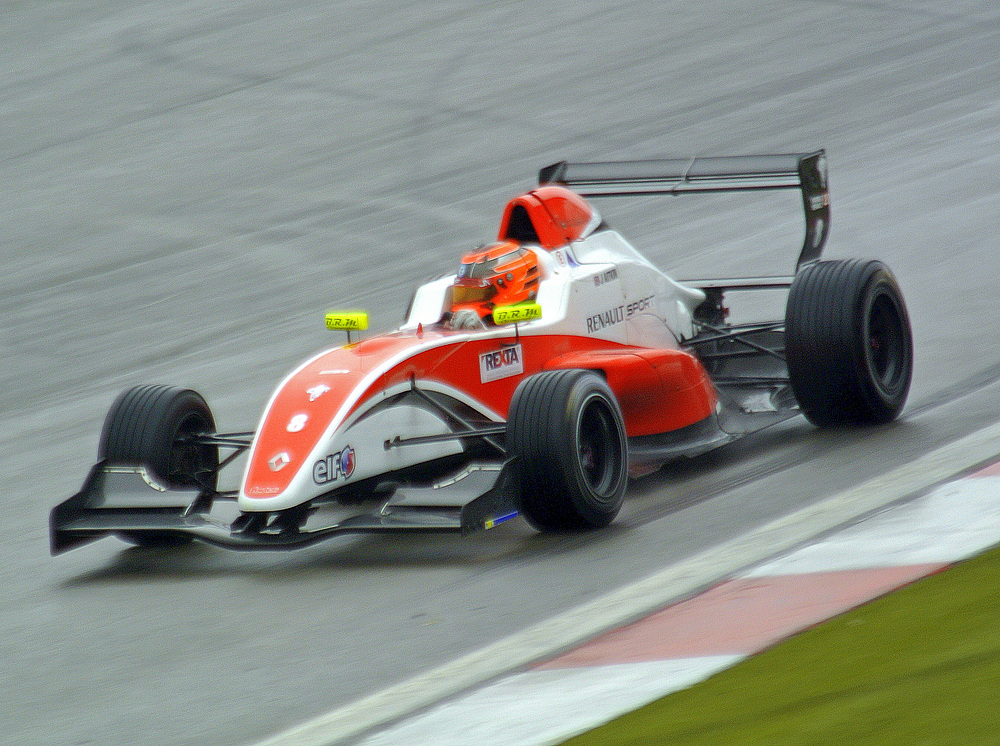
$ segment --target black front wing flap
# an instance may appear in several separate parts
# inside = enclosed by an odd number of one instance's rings
[[[512,474],[513,461],[472,464],[451,478],[432,487],[400,488],[367,504],[372,509],[345,516],[307,506],[276,513],[240,513],[228,521],[212,513],[217,501],[234,499],[234,494],[165,488],[154,479],[143,466],[126,466],[100,462],[92,468],[80,492],[55,507],[50,513],[50,546],[54,555],[108,535],[119,535],[141,543],[147,540],[189,538],[232,549],[289,549],[311,544],[339,533],[434,532],[468,533],[494,527],[518,515]]]

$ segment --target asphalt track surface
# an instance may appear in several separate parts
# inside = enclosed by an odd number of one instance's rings
[[[10,743],[190,744],[253,741],[446,662],[621,587],[1000,420],[1000,331],[995,323],[1000,183],[1000,9],[987,0],[961,2],[496,3],[70,3],[10,2],[0,5],[0,479],[5,517],[0,556],[1,721]],[[636,482],[619,521],[608,531],[582,536],[539,536],[519,521],[477,537],[346,537],[293,553],[245,554],[198,546],[172,551],[138,550],[108,539],[55,559],[48,557],[46,512],[78,488],[94,456],[103,414],[119,390],[136,383],[163,382],[194,387],[209,399],[222,429],[252,428],[272,387],[292,365],[330,341],[320,317],[328,306],[367,306],[376,330],[397,325],[414,284],[453,268],[462,252],[494,236],[503,204],[553,160],[801,151],[818,147],[829,151],[834,222],[827,256],[877,256],[894,268],[908,302],[918,348],[911,402],[899,423],[876,431],[819,431],[798,420]],[[723,198],[601,202],[602,214],[664,268],[681,278],[785,272],[793,261],[802,219],[789,205]]]

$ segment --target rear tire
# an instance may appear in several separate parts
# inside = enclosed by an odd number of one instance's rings
[[[144,465],[156,480],[168,487],[214,491],[217,487],[219,460],[218,446],[190,443],[184,436],[215,433],[215,422],[207,403],[198,393],[188,389],[159,385],[144,385],[127,390],[118,397],[106,416],[99,445],[99,457],[113,464]],[[187,543],[191,539],[172,535],[123,533],[122,538],[142,546],[161,546]]]
[[[883,424],[895,419],[903,408],[912,379],[913,347],[910,325],[902,294],[891,271],[879,261],[854,259],[817,262],[802,269],[795,277],[787,301],[785,327],[786,356],[791,387],[801,409],[810,422],[819,426]]]
[[[519,510],[533,526],[542,531],[578,530],[603,527],[611,523],[621,508],[627,484],[627,446],[622,415],[614,395],[602,377],[592,371],[571,369],[541,372],[522,381],[513,395],[508,419],[506,440],[509,454],[516,457],[520,492]]]

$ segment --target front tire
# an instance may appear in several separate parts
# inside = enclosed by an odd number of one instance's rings
[[[205,400],[196,392],[182,388],[159,385],[144,385],[127,390],[118,397],[106,415],[99,446],[99,457],[113,464],[144,465],[157,480],[167,487],[213,491],[217,488],[218,446],[192,442],[190,436],[215,433],[214,418]],[[187,543],[191,538],[165,534],[140,534],[121,532],[120,537],[143,546],[161,546]]]
[[[821,426],[884,424],[897,418],[906,400],[912,376],[913,352],[912,332],[902,294],[891,271],[880,261],[855,259],[817,262],[806,267],[797,274],[790,290],[786,308],[785,335],[786,356],[791,387],[801,409],[811,423]]]
[[[614,395],[602,377],[592,371],[571,369],[541,372],[522,381],[513,395],[508,418],[506,440],[509,454],[516,457],[520,492],[520,510],[530,524],[543,531],[573,530],[599,528],[611,524],[621,508],[627,484],[627,445],[622,415]]]

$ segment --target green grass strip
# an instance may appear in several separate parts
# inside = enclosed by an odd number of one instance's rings
[[[936,575],[931,576],[804,632],[694,686],[668,696],[567,742],[573,746],[617,744],[1000,744],[1000,550],[995,549]]]

